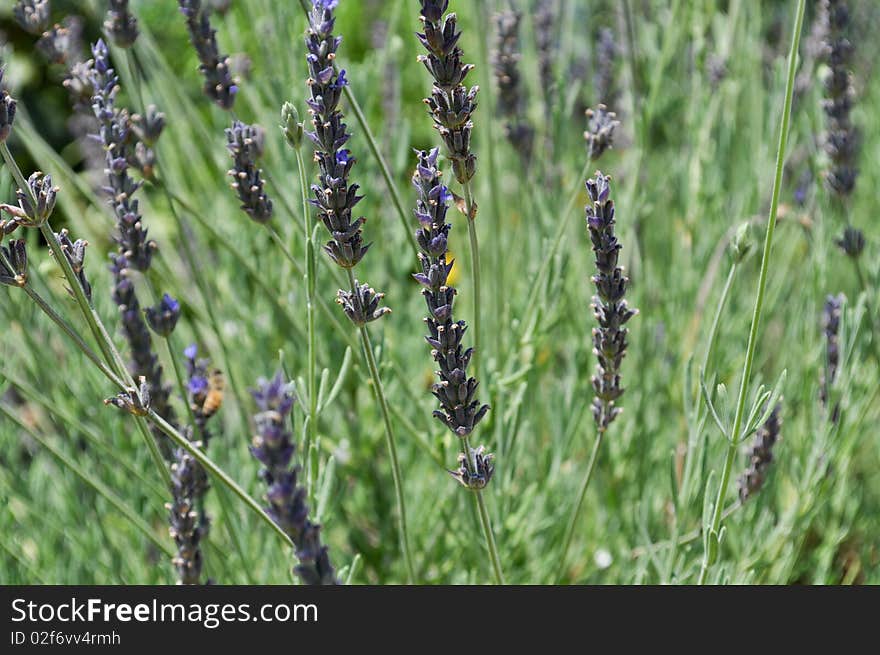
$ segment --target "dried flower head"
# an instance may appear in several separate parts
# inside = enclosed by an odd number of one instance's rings
[[[448,471],[452,476],[468,489],[477,490],[485,488],[493,476],[495,468],[493,463],[494,455],[490,453],[485,453],[485,449],[482,445],[475,449],[470,447],[470,463],[464,453],[458,455],[459,469]]]
[[[204,475],[203,467],[184,449],[175,449],[174,460],[171,466],[172,502],[165,505],[169,511],[170,535],[174,540],[178,550],[172,561],[177,572],[179,584],[190,585],[199,585],[203,563],[201,544],[205,532],[198,506],[200,478]]]
[[[30,175],[27,181],[27,189],[16,189],[16,197],[18,201],[18,207],[4,204],[0,205],[0,209],[9,213],[18,224],[24,227],[32,227],[37,228],[43,225],[51,215],[55,206],[57,193],[60,189],[52,184],[51,176],[38,171]]]
[[[609,111],[604,104],[599,104],[595,110],[587,109],[588,128],[584,133],[584,137],[587,142],[588,156],[592,161],[597,160],[605,151],[613,146],[615,129],[620,125],[615,112]]]
[[[55,237],[61,249],[68,261],[85,295],[90,301],[92,296],[92,290],[85,273],[84,264],[88,242],[82,239],[77,239],[75,242],[70,239],[68,230],[65,227],[60,233],[56,233]]]
[[[137,19],[129,12],[129,0],[109,0],[109,7],[106,19],[104,23],[104,28],[111,37],[115,45],[122,48],[127,48],[134,44],[138,36]]]
[[[354,324],[359,327],[378,319],[391,312],[390,308],[380,307],[380,303],[386,294],[377,292],[367,284],[360,284],[355,279],[355,287],[350,291],[340,289],[337,293],[337,303],[341,305],[345,313]]]
[[[749,451],[749,465],[740,477],[738,482],[739,490],[739,497],[742,503],[757,493],[763,486],[773,460],[773,448],[780,437],[782,421],[781,414],[781,399],[774,407],[769,416],[757,431],[754,441]]]
[[[268,514],[294,543],[299,564],[295,567],[295,571],[304,583],[312,585],[325,584],[330,585],[339,584],[329,559],[327,547],[322,544],[319,525],[309,521],[305,490],[298,482],[300,468],[293,463],[296,446],[287,424],[295,399],[280,373],[270,380],[261,378],[252,392],[259,411],[254,417],[256,427],[250,451],[262,465],[261,476],[267,485]]]
[[[18,287],[24,287],[27,283],[27,274],[28,262],[26,248],[26,241],[23,239],[14,239],[9,242],[8,246],[0,246],[0,253],[2,253],[2,257],[0,257],[0,284]]]
[[[627,306],[625,296],[628,279],[617,262],[621,245],[615,235],[615,213],[614,204],[610,197],[610,178],[597,171],[594,177],[586,182],[590,202],[586,207],[586,221],[595,257],[596,273],[592,278],[597,293],[592,300],[592,307],[599,326],[592,329],[593,351],[597,358],[597,374],[591,379],[595,393],[592,406],[594,420],[599,430],[604,432],[621,410],[615,404],[625,390],[621,387],[620,369],[627,347],[627,329],[625,325],[638,311]]]
[[[50,22],[50,18],[51,8],[49,0],[21,0],[13,6],[13,16],[17,24],[23,29],[29,33],[35,35],[40,35],[48,29]]]
[[[104,400],[105,405],[112,405],[124,411],[136,416],[144,416],[148,415],[151,407],[151,396],[149,386],[145,378],[140,375],[138,388],[130,388],[125,391]]]
[[[260,224],[266,223],[271,219],[273,210],[272,202],[265,192],[261,171],[256,162],[262,156],[265,136],[262,128],[257,125],[248,125],[234,119],[231,128],[226,128],[227,148],[233,159],[233,168],[227,172],[232,179],[231,186],[237,193],[242,203],[241,208],[251,219]]]

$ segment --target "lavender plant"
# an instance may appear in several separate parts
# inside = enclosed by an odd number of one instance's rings
[[[830,294],[826,297],[821,318],[821,326],[825,342],[825,349],[824,366],[820,373],[820,383],[819,398],[822,406],[827,412],[831,393],[831,387],[835,384],[840,366],[840,349],[839,336],[841,315],[846,298],[842,293],[835,296]],[[836,422],[839,414],[839,407],[836,403],[829,413],[831,422]]]
[[[306,491],[298,482],[300,467],[292,463],[296,449],[286,422],[296,400],[279,372],[270,380],[260,379],[252,394],[259,410],[253,417],[256,429],[250,450],[253,455],[264,467],[260,473],[267,486],[268,514],[292,540],[299,564],[293,569],[305,585],[334,585],[338,583],[334,569],[330,561],[327,548],[321,541],[320,526],[309,520]]]
[[[228,56],[220,53],[216,38],[216,31],[210,24],[210,7],[205,7],[200,0],[178,0],[180,11],[184,15],[189,36],[200,62],[199,70],[204,78],[203,92],[224,110],[229,110],[233,107],[238,87],[231,75]]]
[[[624,392],[620,373],[622,361],[626,354],[628,329],[624,326],[639,312],[629,307],[625,298],[628,280],[619,264],[619,254],[622,247],[615,233],[615,207],[611,195],[610,178],[597,170],[594,177],[586,181],[586,187],[590,202],[586,207],[586,223],[595,259],[596,274],[591,278],[596,290],[591,306],[598,326],[592,329],[593,354],[597,357],[596,373],[591,379],[595,394],[591,406],[597,436],[574,509],[569,522],[560,559],[560,577],[562,576],[577,517],[593,473],[602,441],[609,426],[622,411],[617,402]]]
[[[119,309],[123,332],[129,346],[130,360],[129,369],[134,377],[144,376],[148,381],[153,409],[161,416],[173,424],[175,420],[175,413],[169,401],[170,389],[163,381],[163,369],[155,352],[131,275],[131,269],[144,273],[150,268],[153,255],[157,248],[156,243],[149,239],[140,214],[138,200],[133,196],[141,186],[128,174],[132,131],[131,120],[126,110],[115,105],[119,89],[118,78],[110,64],[108,49],[101,39],[92,48],[94,57],[90,69],[90,81],[95,94],[93,98],[93,111],[99,127],[98,137],[105,150],[107,185],[105,189],[116,220],[118,249],[111,257],[110,270],[114,278],[113,299]],[[154,430],[166,456],[170,458],[169,444],[159,431]]]
[[[472,275],[474,342],[474,368],[478,370],[481,336],[481,323],[480,318],[481,296],[479,248],[475,223],[477,207],[472,195],[471,182],[476,169],[476,155],[471,151],[470,141],[473,128],[472,115],[477,106],[476,99],[479,87],[475,86],[468,89],[463,82],[475,65],[462,62],[463,52],[458,44],[461,34],[457,29],[457,17],[455,13],[446,14],[449,0],[421,0],[420,18],[424,31],[416,35],[428,54],[418,56],[433,78],[431,96],[425,100],[435,127],[446,147],[446,156],[451,162],[455,177],[462,186],[469,235]]]
[[[359,328],[365,358],[373,383],[373,392],[382,412],[387,446],[391,461],[397,503],[399,536],[410,582],[416,578],[409,546],[402,481],[390,413],[366,325],[388,313],[390,309],[378,306],[384,295],[354,278],[353,269],[366,253],[371,244],[364,244],[362,236],[363,216],[352,221],[352,210],[362,197],[358,195],[359,185],[349,181],[350,172],[356,160],[344,146],[350,138],[339,105],[347,81],[345,69],[336,70],[336,54],[342,38],[333,34],[335,19],[334,12],[339,0],[314,0],[308,16],[309,26],[306,37],[309,97],[307,101],[314,131],[306,133],[315,146],[314,156],[319,168],[319,184],[311,186],[315,198],[310,202],[318,208],[318,216],[332,237],[323,248],[331,259],[347,272],[350,290],[338,289],[337,300],[352,323]]]
[[[432,357],[439,367],[439,381],[432,386],[432,392],[439,402],[439,409],[432,413],[460,440],[462,450],[458,469],[450,472],[464,487],[475,491],[493,568],[497,582],[503,583],[503,576],[493,535],[480,491],[488,485],[494,472],[493,455],[485,453],[485,447],[471,448],[469,438],[476,426],[487,413],[490,407],[479,402],[476,396],[478,382],[466,372],[474,350],[461,345],[467,326],[463,320],[454,320],[453,309],[457,289],[448,281],[454,262],[448,259],[448,237],[451,226],[445,219],[452,194],[441,181],[441,173],[437,167],[439,147],[428,152],[417,151],[418,163],[412,180],[417,192],[415,215],[420,225],[416,233],[421,271],[413,276],[421,286],[428,310],[425,322],[428,327],[427,343],[431,346]]]
[[[493,63],[498,93],[498,112],[504,119],[504,134],[519,154],[524,163],[528,162],[532,154],[534,130],[525,114],[526,99],[519,68],[521,59],[519,37],[521,13],[513,10],[506,10],[495,15],[496,39],[496,48],[493,59]]]

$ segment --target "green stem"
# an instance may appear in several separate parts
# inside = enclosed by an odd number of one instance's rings
[[[563,543],[563,547],[559,559],[559,568],[556,579],[556,583],[560,585],[564,578],[567,555],[572,541],[578,517],[598,459],[598,456],[605,432],[604,430],[599,430],[593,448],[583,481],[582,481],[576,502],[568,522]]]
[[[505,583],[499,556],[489,515],[485,505],[485,501],[482,494],[482,490],[478,489],[474,489],[473,491],[483,532],[493,571],[494,578],[497,585],[504,585]],[[473,469],[471,457],[471,449],[468,437],[463,437],[461,441],[462,450],[465,456],[465,464],[468,470],[473,474]]]
[[[466,182],[463,187],[467,217],[472,275],[472,310],[473,332],[473,354],[470,362],[473,367],[473,376],[479,380],[479,364],[482,353],[480,348],[481,342],[481,322],[480,318],[481,302],[480,293],[481,287],[479,247],[475,223],[475,208],[470,182]]]
[[[295,154],[298,170],[302,208],[302,217],[305,243],[306,269],[304,278],[306,289],[307,336],[308,345],[307,360],[307,378],[309,405],[308,410],[309,420],[304,453],[309,454],[311,444],[316,442],[317,436],[317,382],[316,343],[316,333],[314,305],[315,301],[316,282],[314,278],[317,267],[316,254],[312,234],[308,196],[308,185],[303,158],[300,149],[296,147]]]
[[[719,543],[718,538],[722,520],[723,504],[737,451],[748,392],[748,386],[754,359],[769,267],[773,236],[775,230],[789,128],[794,83],[797,69],[797,56],[805,8],[805,0],[799,0],[788,61],[788,70],[784,104],[777,151],[776,166],[768,223],[764,243],[755,305],[750,328],[746,355],[732,430],[728,436],[728,447],[712,518],[708,539],[715,540],[715,547],[706,546],[698,580],[699,585],[705,584],[710,568],[717,556]]]
[[[37,305],[76,345],[83,354],[98,367],[103,374],[121,390],[127,388],[125,384],[97,355],[85,342],[79,334],[33,289],[28,284],[22,288]]]
[[[410,550],[406,519],[405,506],[399,462],[389,408],[379,373],[366,325],[361,325],[360,330],[362,347],[371,378],[374,395],[380,407],[384,424],[385,437],[391,463],[393,481],[397,502],[399,535],[408,575],[408,580],[410,584],[414,583],[416,578]],[[354,294],[357,287],[352,270],[347,268],[349,281]]]
[[[868,320],[870,344],[870,350],[879,368],[880,366],[880,353],[874,328],[874,315],[872,309],[872,304],[870,301],[870,291],[865,278],[858,256],[852,258],[860,289],[865,296],[865,310]]]

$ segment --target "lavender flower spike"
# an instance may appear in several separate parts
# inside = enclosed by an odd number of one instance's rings
[[[107,17],[104,23],[104,28],[111,37],[115,45],[122,48],[127,48],[133,45],[138,36],[137,19],[129,12],[129,0],[109,0],[109,8],[107,13]]]
[[[825,364],[820,375],[820,401],[823,407],[827,409],[831,388],[835,384],[840,366],[840,321],[846,298],[842,293],[835,296],[829,294],[826,298],[821,319],[821,325],[825,339]],[[835,405],[830,414],[832,422],[836,422],[839,411],[839,406]]]
[[[2,66],[0,66],[0,143],[5,142],[10,135],[16,111],[16,101],[8,92],[3,84],[3,75],[4,71]]]
[[[250,451],[263,466],[261,476],[267,484],[268,513],[292,540],[299,563],[294,570],[305,584],[316,585],[330,585],[339,584],[329,559],[327,547],[322,544],[319,526],[309,521],[305,489],[297,482],[300,468],[292,463],[295,452],[295,445],[290,431],[286,424],[295,400],[279,372],[272,380],[260,379],[252,394],[260,411],[254,417],[256,429]]]
[[[248,125],[234,119],[231,128],[226,128],[227,147],[234,161],[233,168],[227,172],[232,179],[231,186],[237,193],[242,203],[241,208],[255,222],[263,224],[271,219],[273,211],[272,202],[264,191],[264,184],[261,174],[261,170],[257,165],[257,160],[262,156],[264,143],[264,131],[257,125]]]
[[[169,531],[177,547],[177,554],[172,560],[177,572],[180,585],[199,585],[203,561],[200,543],[203,536],[203,530],[196,507],[200,474],[204,476],[204,472],[199,464],[189,453],[182,449],[176,449],[175,460],[171,467],[172,491],[173,502],[165,505],[169,512],[170,527]]]
[[[232,109],[238,88],[230,73],[229,56],[220,53],[216,38],[216,32],[210,24],[210,9],[203,8],[201,0],[178,0],[181,13],[185,16],[187,29],[200,63],[199,69],[205,79],[203,89],[205,94],[226,111]]]
[[[781,399],[775,406],[767,419],[757,431],[754,442],[749,452],[749,466],[739,479],[739,497],[742,503],[757,493],[763,486],[773,459],[773,448],[780,437],[782,421],[781,414]]]
[[[454,262],[448,260],[448,234],[451,226],[445,219],[452,194],[441,181],[441,172],[436,168],[440,149],[434,148],[429,152],[417,151],[418,163],[412,180],[418,192],[415,214],[421,225],[416,234],[422,271],[413,276],[421,286],[428,310],[428,316],[425,320],[429,333],[426,340],[432,349],[432,355],[439,367],[439,382],[433,385],[432,390],[441,407],[433,414],[458,437],[466,438],[489,410],[489,406],[480,404],[476,398],[478,383],[473,377],[467,377],[467,369],[473,350],[462,347],[462,339],[468,327],[464,321],[453,320],[453,306],[457,290],[447,282]]]
[[[434,79],[431,96],[425,100],[435,126],[447,147],[447,155],[452,162],[456,179],[463,185],[472,180],[476,167],[476,157],[470,150],[470,139],[473,126],[471,116],[477,106],[476,97],[479,87],[468,88],[462,83],[474,66],[462,62],[463,52],[457,44],[460,37],[457,27],[457,18],[455,13],[444,14],[448,7],[448,0],[420,0],[421,6],[420,18],[424,26],[424,32],[416,35],[429,53],[418,58],[425,66]]]
[[[620,367],[627,348],[627,330],[624,326],[638,311],[627,307],[625,296],[628,281],[618,263],[618,257],[621,246],[615,235],[615,215],[614,204],[610,197],[610,178],[597,171],[594,178],[587,181],[586,186],[591,201],[586,207],[586,221],[592,244],[597,272],[592,278],[597,291],[592,300],[594,315],[599,325],[592,329],[593,351],[597,358],[597,373],[592,379],[595,396],[592,403],[592,409],[594,420],[600,432],[604,432],[621,410],[615,403],[624,391],[620,384]]]
[[[309,27],[306,38],[310,96],[307,101],[314,131],[306,133],[316,146],[314,156],[319,168],[319,184],[311,186],[315,196],[311,201],[318,209],[319,218],[330,233],[331,239],[323,248],[341,268],[352,269],[363,257],[370,246],[363,243],[362,234],[363,216],[352,221],[352,211],[362,197],[357,192],[360,187],[356,184],[349,184],[349,174],[356,160],[344,146],[350,137],[338,105],[347,82],[344,68],[336,72],[334,62],[341,38],[332,34],[335,21],[333,10],[337,4],[334,0],[313,0],[313,7],[309,15]]]
[[[499,13],[495,18],[497,37],[497,44],[493,62],[499,95],[498,112],[505,118],[504,127],[505,135],[520,155],[524,163],[528,161],[531,155],[534,136],[534,130],[525,115],[525,97],[519,67],[520,58],[519,27],[522,16],[520,12],[509,10]]]

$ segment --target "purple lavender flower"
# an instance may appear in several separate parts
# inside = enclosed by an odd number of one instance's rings
[[[539,76],[541,87],[547,91],[541,94],[548,116],[551,109],[552,91],[555,84],[555,57],[558,50],[559,36],[558,32],[559,14],[559,3],[555,0],[538,0],[534,12],[534,27],[537,55]]]
[[[104,28],[111,37],[115,45],[122,48],[127,48],[133,45],[138,36],[137,19],[129,12],[129,0],[109,0],[109,8],[107,13],[107,17],[104,23]]]
[[[131,126],[128,113],[123,109],[116,107],[116,97],[119,91],[118,78],[110,64],[108,49],[100,39],[92,48],[94,57],[91,68],[91,83],[95,93],[92,104],[93,112],[99,126],[99,139],[105,150],[106,173],[109,185],[104,189],[108,195],[116,218],[119,234],[116,238],[121,253],[126,259],[126,267],[145,272],[150,266],[156,243],[147,238],[147,231],[143,226],[137,200],[133,196],[141,186],[128,175],[131,152]]]
[[[749,465],[738,480],[740,502],[744,502],[758,492],[763,486],[773,460],[773,448],[780,437],[782,421],[781,414],[781,398],[766,420],[757,431],[754,442],[749,451]]]
[[[462,342],[467,326],[465,322],[453,319],[453,306],[457,290],[447,281],[454,262],[448,260],[448,234],[451,227],[446,218],[450,193],[441,180],[441,172],[436,168],[440,149],[434,148],[429,152],[417,151],[418,163],[412,180],[418,192],[415,215],[421,225],[415,235],[420,249],[419,258],[422,270],[413,276],[421,286],[428,310],[427,323],[429,334],[425,339],[432,349],[432,355],[439,367],[439,382],[433,385],[432,391],[441,406],[433,414],[459,438],[467,437],[489,410],[489,405],[480,404],[476,397],[478,382],[466,373],[473,350],[464,348]]]
[[[49,26],[51,9],[49,0],[20,0],[13,8],[13,17],[20,27],[31,34],[39,35],[46,31]]]
[[[457,16],[453,13],[445,14],[449,0],[420,0],[424,32],[416,35],[429,54],[419,56],[419,60],[423,63],[434,79],[431,95],[426,101],[434,123],[446,146],[447,156],[452,162],[454,175],[462,185],[472,180],[476,166],[476,156],[471,152],[470,141],[473,125],[471,117],[476,107],[477,85],[469,89],[462,83],[474,66],[462,62],[463,52],[457,44],[461,33],[457,31]]]
[[[19,188],[16,191],[17,206],[5,204],[0,204],[0,209],[12,216],[12,220],[18,225],[25,227],[39,228],[46,222],[53,212],[59,187],[53,186],[51,176],[38,171],[31,174],[27,181],[27,190]],[[32,202],[36,199],[36,205]]]
[[[596,49],[596,69],[594,77],[594,85],[596,93],[597,102],[610,107],[617,107],[619,93],[615,83],[615,63],[618,57],[618,46],[615,40],[614,31],[608,27],[602,27],[599,32],[598,43]]]
[[[289,391],[280,373],[270,380],[261,378],[252,392],[259,411],[254,417],[256,429],[250,451],[263,466],[260,474],[267,485],[268,514],[291,539],[295,546],[295,553],[299,563],[294,570],[305,584],[316,585],[331,585],[338,584],[334,570],[329,559],[327,547],[322,544],[319,526],[309,521],[305,489],[297,483],[300,467],[292,463],[295,452],[295,445],[290,431],[286,424],[294,403],[294,397]]]
[[[262,156],[264,143],[264,131],[257,125],[248,125],[234,119],[231,128],[226,128],[227,147],[233,159],[233,168],[227,172],[232,179],[231,186],[237,193],[242,203],[241,208],[255,222],[263,224],[271,219],[273,210],[272,202],[264,191],[264,185],[261,175],[261,170],[257,165],[257,160]]]
[[[205,475],[202,467],[189,453],[182,449],[176,449],[174,455],[175,461],[171,464],[172,502],[166,505],[169,511],[170,533],[177,547],[177,553],[172,561],[177,571],[179,584],[196,585],[200,583],[203,560],[200,543],[205,535],[197,505],[199,494],[200,478]]]
[[[614,204],[610,197],[610,178],[597,171],[594,178],[587,181],[586,186],[591,201],[586,207],[586,221],[594,253],[597,272],[592,278],[596,291],[591,303],[598,326],[592,330],[593,351],[597,358],[597,374],[593,376],[592,383],[595,393],[592,406],[594,420],[599,430],[604,432],[621,410],[615,403],[625,391],[620,384],[620,367],[627,348],[627,330],[624,326],[638,311],[628,308],[625,296],[628,281],[617,261],[621,245],[615,235],[615,213]]]
[[[201,0],[178,0],[181,13],[185,16],[187,29],[200,63],[199,69],[205,79],[203,89],[205,94],[225,110],[229,110],[233,107],[238,88],[231,76],[228,56],[220,53],[216,38],[216,32],[210,24],[210,8],[203,8]]]
[[[825,151],[832,163],[825,177],[829,188],[840,197],[846,197],[853,191],[858,173],[857,164],[860,136],[850,117],[854,96],[851,73],[848,68],[852,60],[853,47],[847,36],[849,24],[849,11],[845,0],[822,0],[820,11],[824,35],[824,51],[830,71],[824,82],[825,98],[822,105],[826,115],[826,132],[824,140]]]
[[[350,137],[338,105],[347,82],[344,69],[337,73],[334,64],[341,38],[333,35],[335,2],[315,0],[309,16],[309,27],[306,38],[310,96],[307,101],[314,131],[306,133],[316,146],[314,156],[319,168],[319,184],[311,186],[315,196],[311,201],[318,209],[319,218],[330,233],[332,239],[323,247],[333,261],[343,268],[352,269],[363,257],[371,245],[363,243],[362,233],[363,217],[352,220],[352,211],[362,197],[357,192],[360,186],[349,183],[350,171],[356,160],[344,146]]]
[[[497,35],[496,49],[493,59],[493,63],[498,93],[498,112],[504,119],[504,134],[520,155],[524,163],[529,161],[533,147],[534,131],[525,114],[525,97],[520,75],[519,64],[521,58],[519,38],[519,28],[522,14],[509,9],[496,15],[495,20]]]
[[[180,306],[179,302],[165,292],[158,304],[145,310],[145,314],[147,322],[151,329],[162,337],[168,337],[173,331],[177,323],[180,316]]]
[[[87,299],[91,300],[92,294],[91,286],[86,277],[84,266],[86,251],[88,245],[87,241],[80,239],[71,242],[68,231],[65,227],[60,233],[56,233],[55,237],[61,249],[68,261]]]
[[[820,374],[820,390],[819,395],[822,406],[827,410],[831,388],[837,379],[840,363],[840,348],[839,337],[840,321],[846,298],[842,293],[835,296],[829,294],[826,298],[821,319],[821,325],[825,339],[825,364]],[[836,403],[831,410],[831,421],[836,422],[839,412],[839,407]]]

